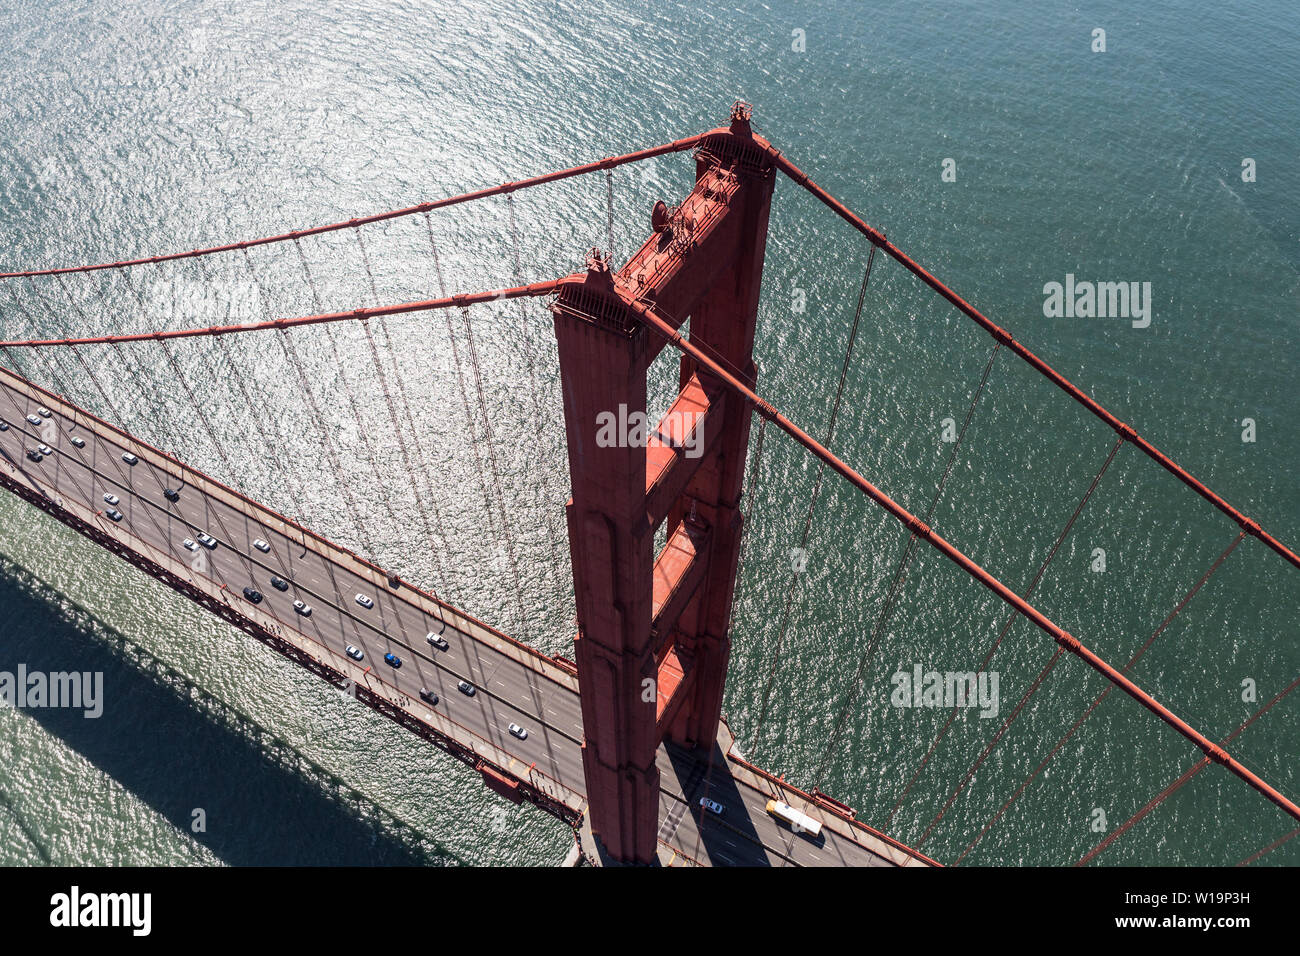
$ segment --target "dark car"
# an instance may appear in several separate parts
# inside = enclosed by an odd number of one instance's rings
[[[277,576],[273,576],[270,580],[271,585],[276,589],[283,592],[288,590],[289,586],[288,582]]]
[[[425,688],[420,688],[419,695],[423,701],[431,705],[436,705],[439,700],[439,696],[435,693]]]
[[[115,522],[120,522],[123,518],[123,514],[116,509],[110,508],[106,513],[109,518]]]
[[[179,500],[179,491],[170,488],[166,488],[163,492],[165,498],[170,501],[175,502]]]
[[[401,659],[394,654],[390,652],[385,654],[384,661],[394,668],[400,668],[402,664]]]
[[[35,449],[27,451],[26,455],[32,462],[39,462],[43,460],[43,456],[37,451]]]
[[[244,597],[251,602],[258,605],[263,599],[263,595],[255,589],[251,587],[245,587],[243,590]]]

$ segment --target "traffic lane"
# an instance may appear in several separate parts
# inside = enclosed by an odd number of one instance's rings
[[[94,431],[78,431],[87,440],[89,456],[74,448],[72,455],[88,468],[102,471],[128,494],[123,503],[134,513],[136,499],[176,514],[187,527],[160,529],[152,519],[154,533],[142,535],[156,546],[175,551],[171,538],[182,532],[184,537],[195,537],[200,529],[229,545],[241,538],[266,540],[274,556],[282,559],[278,567],[269,566],[251,549],[229,548],[240,557],[243,567],[219,564],[220,582],[240,594],[247,583],[266,595],[272,573],[311,593],[308,602],[342,604],[357,593],[369,594],[382,618],[389,613],[395,620],[390,627],[363,622],[381,634],[386,642],[381,653],[411,654],[433,626],[442,622],[423,610],[393,595],[374,594],[370,582],[308,549],[304,557],[296,540],[271,528],[243,512],[199,493],[181,491],[179,502],[169,502],[161,493],[179,481],[146,460],[130,466],[120,459],[126,446]],[[487,684],[503,662],[527,674],[526,680],[502,680],[501,685],[517,696],[513,702],[534,714],[536,719],[576,738],[581,736],[581,712],[576,695],[452,626],[456,638],[450,638],[449,664],[474,684]],[[26,414],[26,409],[10,389],[5,389],[18,411]],[[360,630],[354,636],[373,650]],[[55,415],[55,421],[77,423]],[[136,521],[131,522],[137,534],[142,533]],[[348,615],[358,621],[359,610]]]
[[[136,472],[125,472],[114,464],[115,478],[95,469],[120,460],[120,454],[100,455],[102,449],[88,441],[86,449],[73,448],[71,455],[60,446],[46,463],[54,466],[38,476],[58,496],[74,497],[102,513],[109,505],[101,500],[104,492],[126,495],[119,507],[134,514],[137,520],[123,519],[130,532],[183,560],[203,556],[209,579],[226,584],[231,601],[251,603],[230,584],[241,579],[252,557],[228,547],[193,552],[180,545],[181,535],[188,537],[196,533],[184,518],[169,511],[153,514],[150,503],[139,494],[131,480],[132,473],[144,474],[145,463],[121,466]],[[527,765],[532,765],[581,792],[581,757],[577,742],[552,731],[535,715],[509,705],[484,692],[475,693],[475,707],[449,703],[461,696],[455,687],[463,675],[448,672],[448,679],[443,678],[444,667],[411,654],[403,665],[381,679],[415,701],[422,686],[435,691],[446,704],[447,715]],[[289,626],[342,656],[348,643],[366,645],[368,633],[357,619],[326,601],[307,618],[293,613],[293,595],[271,589],[258,604],[283,627]],[[490,667],[478,664],[478,680],[507,690],[524,688],[532,671],[517,665],[512,680],[494,679],[495,661]],[[20,453],[26,445],[35,445],[36,437],[12,426],[0,435],[8,448]],[[507,732],[510,722],[531,729],[524,742]],[[459,637],[469,643],[473,638],[449,627],[449,644]],[[324,575],[308,575],[323,586]],[[149,522],[141,524],[139,511],[147,514]],[[106,524],[112,520],[103,514],[100,520]],[[71,461],[83,467],[66,467]]]

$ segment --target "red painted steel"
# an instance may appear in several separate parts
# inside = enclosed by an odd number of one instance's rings
[[[733,117],[732,127],[700,136],[694,189],[680,205],[653,217],[654,232],[615,277],[596,253],[586,274],[561,279],[554,306],[573,497],[567,510],[579,629],[575,643],[585,735],[583,754],[591,828],[611,858],[648,864],[655,856],[659,806],[656,752],[665,738],[692,748],[714,745],[730,651],[727,627],[738,557],[740,484],[747,450],[749,415],[730,401],[710,402],[711,383],[697,377],[693,360],[682,357],[676,411],[704,411],[701,458],[693,461],[627,435],[613,447],[601,438],[598,423],[603,416],[645,420],[647,369],[664,343],[646,333],[632,315],[632,300],[642,295],[692,318],[692,335],[731,366],[753,370],[751,355],[774,169],[751,161],[762,157],[745,118]],[[683,424],[667,421],[659,427],[668,443],[681,443],[687,434]],[[665,521],[667,545],[656,563],[653,553],[654,533]]]

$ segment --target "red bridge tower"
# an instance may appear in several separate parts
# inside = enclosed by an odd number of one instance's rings
[[[724,390],[688,356],[681,357],[679,393],[659,425],[639,435],[635,423],[646,420],[648,368],[667,341],[638,320],[628,304],[639,300],[682,323],[690,317],[689,338],[753,386],[756,375],[752,352],[775,168],[749,126],[750,108],[737,103],[730,127],[709,133],[696,149],[696,186],[682,203],[671,210],[659,202],[652,215],[653,234],[617,275],[594,249],[585,274],[563,279],[553,310],[559,355],[572,492],[567,515],[578,619],[575,643],[585,735],[583,755],[591,827],[607,853],[618,861],[648,863],[655,859],[659,792],[656,752],[665,738],[690,747],[712,747],[716,738],[730,648],[727,634],[739,555],[741,489],[748,442],[750,407]],[[666,545],[654,555],[655,534],[665,521]]]

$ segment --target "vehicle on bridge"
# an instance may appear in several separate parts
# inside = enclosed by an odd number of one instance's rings
[[[111,493],[106,493],[103,495],[103,499],[108,505],[115,506],[120,503],[119,497]]]
[[[115,522],[119,522],[123,520],[123,514],[116,509],[110,508],[106,513],[109,518]]]
[[[30,423],[38,427],[43,424],[41,418],[34,414],[30,414],[26,416],[26,420]]]
[[[449,645],[447,641],[438,634],[430,631],[426,636],[427,642],[441,650],[445,651],[449,649]]]
[[[384,655],[384,661],[394,668],[400,668],[402,665],[402,659],[390,651]]]
[[[508,729],[510,733],[518,739],[523,740],[527,738],[528,734],[527,730],[523,728],[519,725],[512,722],[508,724]]]
[[[270,545],[264,540],[259,538],[252,542],[254,548],[264,553],[269,553],[270,549]]]
[[[124,452],[121,457],[123,461],[130,465],[134,466],[139,460],[137,456],[129,452]]]
[[[780,800],[769,800],[766,805],[766,811],[774,817],[784,822],[796,833],[805,833],[814,838],[820,835],[822,824],[813,818]]]
[[[0,432],[8,431],[10,427],[7,421],[0,419]]]
[[[32,462],[39,462],[43,460],[43,456],[39,452],[34,449],[27,451],[26,455]]]
[[[170,488],[165,488],[163,492],[164,497],[171,502],[175,502],[179,500],[179,493],[177,490]],[[74,439],[74,443],[78,440]]]
[[[255,604],[260,603],[263,599],[263,595],[258,591],[251,587],[244,587],[243,592],[246,599]]]
[[[716,815],[721,816],[725,813],[725,807],[721,804],[706,797],[700,798],[700,807]]]
[[[78,436],[71,436],[70,441],[76,448],[85,448],[86,444],[85,440]]]
[[[423,687],[419,691],[419,697],[430,705],[436,705],[439,700],[439,696],[435,693]]]
[[[217,540],[205,532],[197,534],[197,538],[200,544],[201,544],[210,550],[215,550],[217,546]]]
[[[353,659],[359,661],[363,659],[364,655],[363,651],[353,645],[350,644],[346,646],[345,651],[348,656]]]
[[[51,456],[54,454],[53,450],[46,445],[42,444],[38,445],[38,449],[43,455],[47,456]]]
[[[356,603],[362,607],[369,609],[374,607],[374,600],[365,595],[358,593],[355,597]]]
[[[467,696],[473,697],[477,691],[474,685],[462,679],[458,684],[458,689]]]
[[[310,616],[312,612],[312,608],[302,600],[300,599],[294,601],[293,605],[295,612],[304,617]]]
[[[288,582],[277,576],[272,576],[270,582],[275,589],[282,592],[287,591],[289,586]]]

